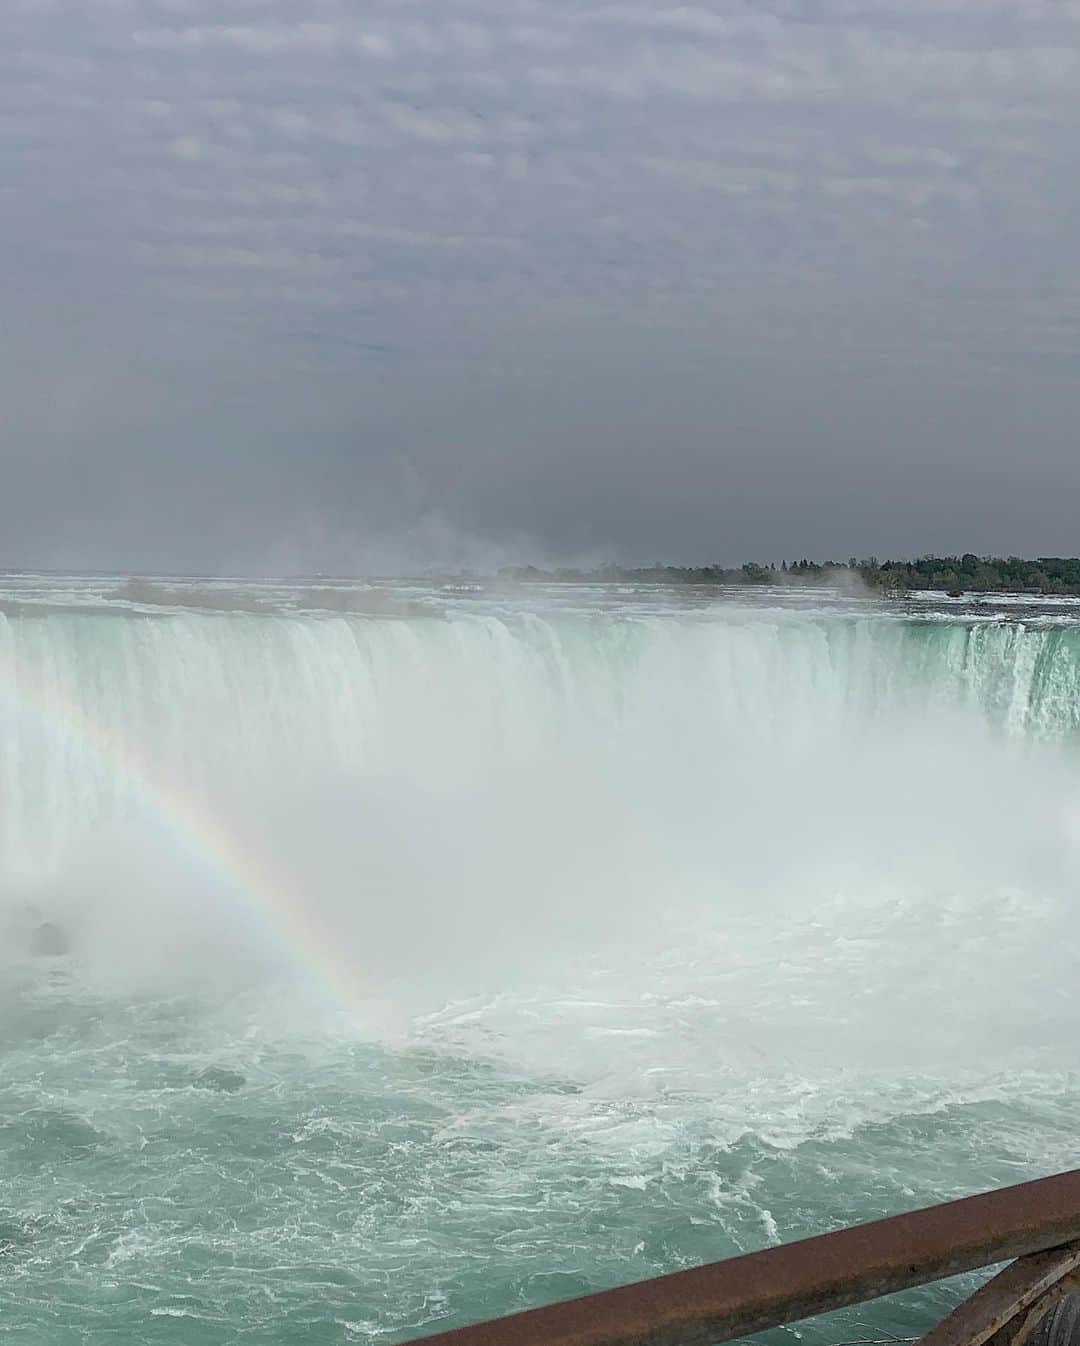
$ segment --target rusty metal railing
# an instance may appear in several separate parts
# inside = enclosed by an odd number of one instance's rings
[[[919,1346],[1024,1346],[1038,1330],[1037,1346],[1080,1346],[1077,1288],[1080,1284],[1080,1169],[792,1243],[418,1339],[425,1346],[710,1346],[941,1279],[1017,1258],[926,1336]]]

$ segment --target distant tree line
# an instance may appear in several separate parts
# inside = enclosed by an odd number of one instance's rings
[[[854,576],[871,588],[890,593],[924,590],[948,592],[1027,592],[1039,594],[1080,594],[1080,558],[1042,557],[1036,559],[989,557],[966,553],[960,556],[925,556],[912,560],[880,560],[876,557],[839,561],[783,560],[780,564],[749,562],[735,568],[713,565],[687,567],[658,564],[642,567],[627,567],[609,564],[591,570],[567,568],[544,571],[533,566],[505,567],[499,574],[505,578],[527,581],[600,582],[653,582],[671,584],[759,585],[764,584],[836,584]]]

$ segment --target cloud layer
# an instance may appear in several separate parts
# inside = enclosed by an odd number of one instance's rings
[[[7,282],[0,387],[5,406],[0,530],[6,563],[191,568],[487,563],[501,554],[691,559],[956,548],[1075,552],[1069,496],[1080,484],[1074,428],[1080,367],[1080,289],[1075,270],[1080,124],[1080,4],[1046,0],[755,0],[672,5],[631,0],[310,0],[301,10],[280,0],[9,0],[0,14],[0,234]]]

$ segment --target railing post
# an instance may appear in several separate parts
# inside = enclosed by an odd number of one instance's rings
[[[1038,1325],[1061,1299],[1075,1289],[1080,1275],[1080,1244],[1020,1257],[960,1305],[920,1341],[919,1346],[983,1346],[987,1342],[997,1346],[1024,1346]]]
[[[1060,1298],[1056,1304],[1043,1316],[1029,1338],[1029,1346],[1080,1346],[1080,1291],[1075,1290]]]

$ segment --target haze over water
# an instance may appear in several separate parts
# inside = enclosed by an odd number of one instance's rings
[[[1074,933],[1080,844],[1076,757],[1080,710],[1080,607],[1012,602],[877,604],[841,594],[453,584],[383,586],[38,578],[5,579],[0,630],[5,948],[0,984],[0,1325],[19,1343],[381,1343],[1073,1166],[1079,1085]],[[797,1329],[811,1343],[922,1330],[961,1293],[955,1282]],[[276,887],[236,884],[176,807],[191,798]],[[25,946],[26,903],[70,934],[67,957],[32,958]]]

